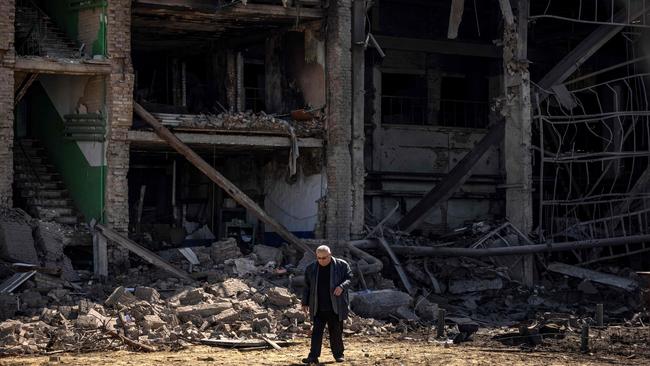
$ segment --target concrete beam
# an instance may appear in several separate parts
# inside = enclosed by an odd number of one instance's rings
[[[502,51],[497,47],[490,44],[474,43],[454,41],[418,39],[412,38],[384,36],[375,35],[375,37],[379,44],[384,50],[391,49],[395,50],[412,51],[453,55],[474,56],[478,57],[495,58],[499,59],[502,58]]]
[[[216,134],[194,133],[178,133],[174,134],[185,144],[200,145],[205,145],[221,147],[260,147],[289,148],[291,144],[290,138],[281,136],[256,135],[234,134]],[[128,132],[128,140],[132,142],[141,143],[152,143],[160,145],[167,145],[158,135],[150,131],[140,131],[132,130]],[[301,148],[323,148],[323,140],[315,138],[298,138],[298,146]]]
[[[56,74],[75,75],[106,75],[111,73],[111,66],[109,62],[93,63],[67,62],[59,59],[50,59],[39,57],[22,57],[18,56],[16,59],[14,68],[16,71],[20,71],[30,73]]]

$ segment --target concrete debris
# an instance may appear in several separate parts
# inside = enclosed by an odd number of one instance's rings
[[[412,300],[411,296],[403,292],[395,290],[377,290],[379,291],[360,292],[352,293],[350,302],[352,311],[363,317],[382,319],[386,319],[399,308],[403,306],[409,306]]]
[[[160,299],[160,295],[156,289],[149,287],[142,286],[140,287],[136,287],[134,294],[139,300],[142,300],[151,303],[157,303]]]
[[[264,265],[270,262],[278,263],[282,263],[283,256],[283,252],[282,248],[278,248],[264,245],[256,245],[253,249],[253,253],[257,256],[256,265]]]
[[[197,115],[183,114],[156,113],[152,114],[161,121],[163,125],[174,127],[175,130],[184,129],[221,129],[237,131],[264,131],[288,134],[288,129],[292,128],[296,130],[296,134],[300,137],[321,137],[323,132],[323,118],[317,113],[312,113],[312,118],[295,123],[274,117],[263,112],[257,113],[248,112],[212,114],[195,114]]]
[[[2,220],[0,223],[0,257],[6,260],[14,262],[20,262],[32,264],[38,264],[39,262],[32,235],[32,229],[30,225],[25,223]]]
[[[268,296],[268,301],[272,304],[279,306],[287,306],[291,305],[294,301],[294,296],[285,288],[277,287],[273,287],[267,291],[266,295]]]
[[[222,241],[218,241],[213,243],[210,248],[210,256],[215,264],[222,264],[227,260],[237,258],[243,256],[237,244],[237,241],[233,238],[229,238]]]
[[[477,292],[491,290],[500,290],[503,286],[503,281],[499,278],[496,278],[488,280],[456,280],[452,281],[449,285],[449,292],[453,294],[457,294],[473,292]]]

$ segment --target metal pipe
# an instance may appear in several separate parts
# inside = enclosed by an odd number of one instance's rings
[[[650,234],[639,235],[601,239],[594,239],[571,242],[540,244],[507,247],[474,249],[470,248],[431,247],[415,246],[391,246],[392,250],[398,254],[412,256],[453,257],[459,256],[472,257],[519,255],[564,251],[623,245],[644,242],[650,242]],[[374,239],[368,239],[353,242],[357,248],[362,248],[367,249],[380,246]]]

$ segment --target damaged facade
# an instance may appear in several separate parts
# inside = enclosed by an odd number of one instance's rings
[[[189,264],[190,272],[212,279],[208,263],[222,266],[225,258],[240,276],[248,264],[235,258],[289,242],[276,266],[294,267],[313,238],[329,244],[335,253],[355,260],[361,286],[389,292],[357,297],[357,304],[384,302],[400,309],[414,299],[427,309],[400,310],[403,319],[415,315],[432,321],[446,294],[477,314],[476,300],[464,294],[504,290],[511,281],[532,289],[556,274],[598,280],[597,272],[576,268],[603,262],[647,271],[649,245],[647,192],[650,175],[650,127],[648,123],[646,1],[610,2],[491,1],[309,0],[277,1],[139,0],[0,0],[0,205],[21,209],[25,217],[8,216],[0,228],[3,260],[58,268],[73,282],[76,268],[92,270],[101,278],[133,270],[131,261],[142,259],[190,283],[193,277],[177,268]],[[48,221],[62,226],[64,247],[48,250]],[[202,289],[199,302],[178,296],[168,302],[187,306],[217,300]],[[453,276],[450,269],[460,267],[481,277],[475,281]],[[377,274],[382,269],[404,292],[398,293]],[[245,285],[254,313],[256,285]],[[29,241],[14,241],[8,233],[23,230]],[[158,312],[150,323],[178,315]],[[374,318],[373,312],[358,305],[358,314]],[[227,305],[231,315],[245,305]],[[437,265],[439,257],[461,257]],[[11,242],[37,249],[25,251]],[[468,260],[484,256],[485,263]]]

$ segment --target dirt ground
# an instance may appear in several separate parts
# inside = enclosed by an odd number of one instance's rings
[[[598,340],[596,334],[594,348],[591,353],[584,354],[579,351],[579,338],[572,337],[559,341],[546,342],[533,350],[504,346],[486,336],[478,336],[476,341],[455,345],[447,345],[416,336],[404,339],[394,336],[375,337],[357,336],[346,339],[346,361],[343,365],[504,365],[512,366],[561,365],[650,365],[650,357],[647,353],[647,343],[636,344],[642,352],[636,352],[631,345],[617,345],[606,339]],[[140,365],[145,366],[174,365],[300,365],[300,360],[308,354],[309,344],[306,339],[300,344],[278,350],[244,351],[205,346],[193,346],[177,352],[166,352],[146,353],[123,351],[104,352],[81,354],[61,354],[54,356],[25,356],[0,358],[0,365],[13,366],[103,365],[112,366]],[[324,348],[320,363],[332,365],[335,363],[328,349]]]

